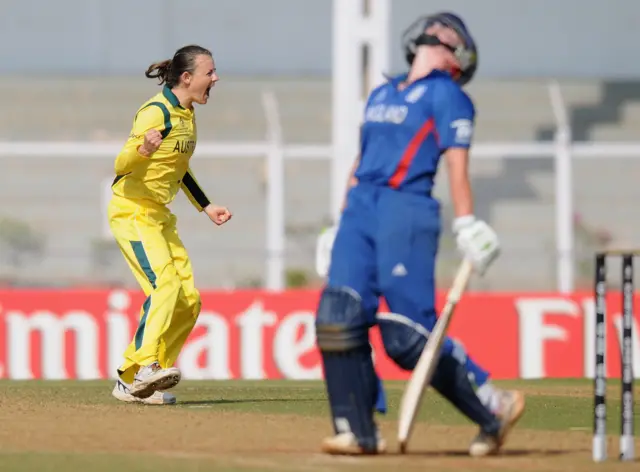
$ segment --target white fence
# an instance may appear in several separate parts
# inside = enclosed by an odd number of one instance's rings
[[[476,144],[472,150],[473,159],[517,158],[528,158],[535,157],[555,160],[555,206],[557,290],[563,293],[572,292],[574,285],[573,185],[572,178],[572,160],[577,159],[588,159],[600,156],[615,158],[637,158],[640,154],[640,143],[632,142],[627,143],[571,142],[571,134],[559,87],[553,82],[548,87],[557,122],[556,142],[543,143],[493,142]],[[345,157],[335,152],[332,144],[299,145],[283,143],[278,104],[274,94],[266,91],[263,95],[263,107],[268,125],[268,132],[265,140],[252,142],[200,142],[197,151],[199,159],[258,157],[266,159],[268,180],[265,207],[267,213],[265,243],[267,257],[265,271],[265,284],[267,289],[278,290],[284,288],[285,273],[284,254],[285,250],[284,159],[313,160],[345,159]],[[18,156],[25,158],[55,157],[69,159],[112,159],[122,146],[120,142],[0,142],[0,158]],[[333,182],[331,186],[335,192],[342,192],[344,182]],[[107,206],[103,199],[102,210]],[[110,194],[106,190],[104,199]]]

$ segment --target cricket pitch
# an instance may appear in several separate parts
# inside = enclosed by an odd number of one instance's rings
[[[603,471],[632,470],[640,464],[624,464],[617,461],[620,399],[619,382],[611,381],[608,394],[609,462],[595,465],[591,460],[592,404],[592,381],[558,380],[496,383],[523,390],[527,396],[527,410],[506,444],[502,456],[474,459],[467,456],[467,447],[478,430],[430,389],[427,393],[406,455],[399,455],[395,439],[397,410],[404,383],[387,382],[390,413],[379,418],[381,429],[389,444],[389,454],[373,457],[332,457],[319,453],[320,439],[332,433],[324,389],[320,382],[292,382],[184,381],[172,391],[178,398],[178,404],[171,406],[150,406],[120,403],[111,397],[112,382],[5,381],[0,381],[0,470],[5,472],[89,470],[95,472],[115,470],[181,472],[214,470],[218,472],[297,471],[311,472],[348,471],[502,471]],[[640,416],[636,408],[635,430],[640,432]],[[640,452],[640,441],[636,440],[636,450]]]

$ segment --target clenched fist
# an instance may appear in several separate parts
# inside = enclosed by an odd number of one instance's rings
[[[217,225],[221,225],[225,223],[231,219],[232,213],[225,207],[217,206],[210,203],[204,210],[211,220]]]
[[[154,129],[147,131],[144,137],[144,143],[140,146],[139,151],[141,155],[148,157],[157,151],[160,146],[162,142],[162,134],[157,130]]]

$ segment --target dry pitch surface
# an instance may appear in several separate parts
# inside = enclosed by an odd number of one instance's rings
[[[323,385],[317,382],[183,382],[173,391],[179,398],[176,406],[146,406],[119,403],[110,396],[112,382],[30,382],[0,381],[0,472],[87,471],[217,471],[303,471],[308,472],[351,471],[503,471],[623,471],[640,470],[640,461],[626,465],[617,461],[620,394],[618,383],[611,382],[608,396],[610,430],[609,453],[612,458],[607,463],[595,464],[591,462],[592,384],[588,381],[568,380],[508,383],[502,385],[520,388],[527,393],[528,408],[518,428],[514,431],[501,456],[474,460],[466,456],[467,446],[477,430],[433,392],[428,392],[407,455],[398,455],[395,441],[396,425],[395,418],[403,383],[387,383],[391,413],[380,419],[382,431],[390,443],[390,454],[376,457],[331,457],[319,453],[319,441],[331,431]],[[640,432],[640,405],[636,409],[636,431]],[[636,449],[640,456],[640,441],[636,441]]]

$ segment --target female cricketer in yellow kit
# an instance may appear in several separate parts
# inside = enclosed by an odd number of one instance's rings
[[[176,229],[176,219],[167,206],[181,188],[198,211],[203,211],[217,226],[226,223],[232,216],[227,208],[211,204],[188,166],[198,140],[193,103],[206,104],[212,87],[218,79],[211,52],[199,46],[191,45],[179,49],[171,59],[150,66],[145,75],[149,78],[157,78],[164,89],[140,107],[135,116],[131,133],[115,162],[115,177],[112,188],[113,194],[108,213],[111,230],[127,262],[147,297],[141,309],[140,320],[133,339],[124,354],[124,361],[118,369],[119,378],[113,391],[114,396],[123,401],[159,404],[175,403],[175,396],[163,391],[177,385],[181,376],[179,369],[173,366],[185,341],[195,324],[201,308],[200,295],[194,284],[191,262]]]

